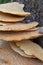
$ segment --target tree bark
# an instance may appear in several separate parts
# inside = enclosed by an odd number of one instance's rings
[[[30,20],[30,22],[33,21],[35,21],[39,22],[39,24],[40,27],[43,26],[43,0],[16,0],[20,3],[22,3],[26,6],[24,6],[24,10],[31,13],[31,15],[26,18]],[[39,45],[40,43],[40,47],[41,45],[43,49],[43,37],[39,37],[41,38],[35,39],[35,43],[36,41]]]

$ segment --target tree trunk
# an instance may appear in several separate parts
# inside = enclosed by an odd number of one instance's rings
[[[29,21],[32,22],[30,21],[35,21],[39,22],[39,26],[43,26],[43,0],[18,0],[19,3],[24,3],[25,7],[24,5],[24,10],[31,13],[31,15],[26,18],[31,20]],[[43,37],[39,37],[41,38],[35,39],[35,43],[36,41],[39,45],[40,43],[40,47],[41,45],[43,49]]]

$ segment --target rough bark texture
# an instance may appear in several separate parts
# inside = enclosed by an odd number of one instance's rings
[[[43,26],[43,0],[18,0],[19,3],[24,3],[25,5],[24,10],[30,12],[31,13],[30,17],[27,18],[30,19],[32,21],[36,21],[40,23],[40,26]]]
[[[16,0],[20,3],[22,3],[26,6],[24,6],[24,10],[31,13],[31,15],[26,18],[31,22],[31,21],[35,21],[39,22],[39,26],[43,26],[43,0]],[[35,42],[39,43],[43,48],[43,37],[40,38],[36,39],[35,38]]]

